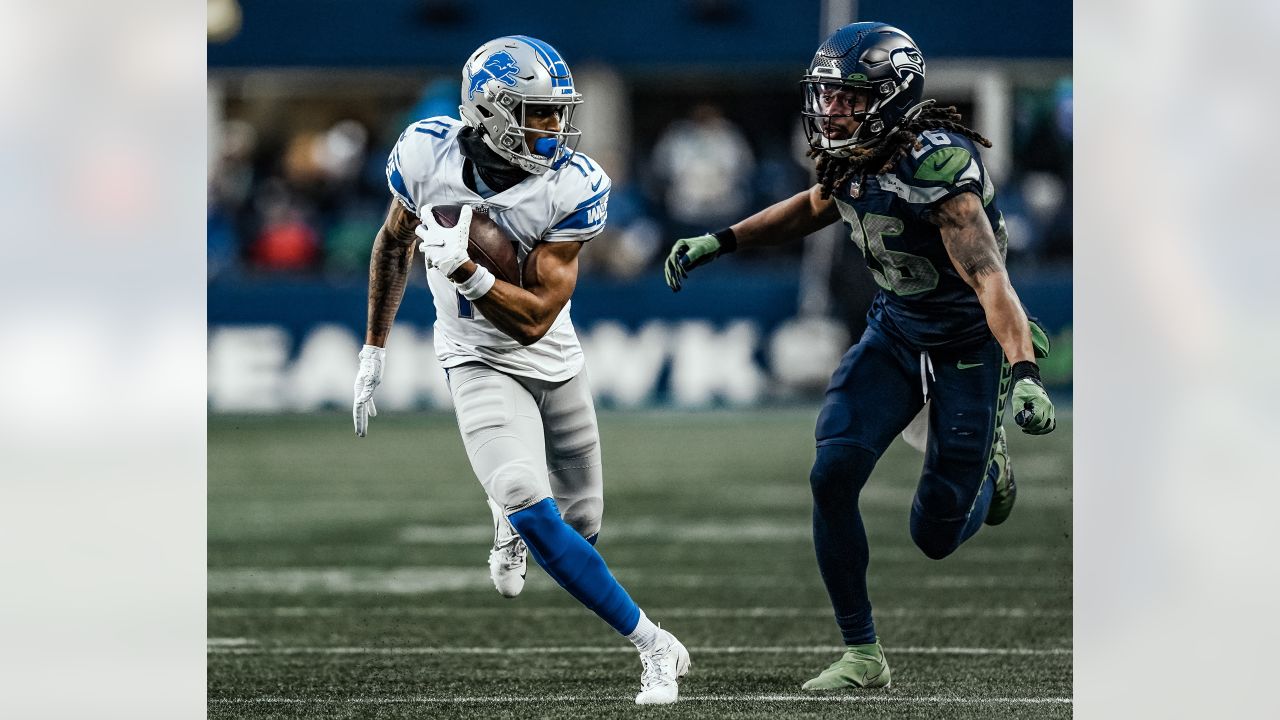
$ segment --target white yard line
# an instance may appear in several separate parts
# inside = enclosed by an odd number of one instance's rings
[[[974,698],[942,696],[866,695],[848,694],[831,695],[765,694],[743,694],[739,695],[682,695],[678,703],[705,702],[826,703],[853,703],[1001,705],[1073,704],[1071,697],[1008,697]],[[588,696],[560,695],[530,697],[508,696],[468,696],[456,697],[400,696],[335,698],[292,698],[267,696],[247,698],[210,698],[210,704],[239,705],[264,704],[508,704],[565,703],[633,703],[630,696]]]
[[[812,542],[812,530],[807,522],[785,522],[749,520],[735,522],[651,520],[611,520],[602,529],[602,538],[621,541],[648,541],[657,536],[671,542],[719,543],[797,541]],[[402,527],[397,534],[398,541],[408,544],[449,545],[483,544],[491,540],[493,532],[491,525],[435,525],[413,524]],[[1015,559],[1029,561],[1060,558],[1070,548],[1042,546],[1002,549],[975,549],[957,552],[957,557],[981,558],[993,560],[1008,560]],[[921,553],[913,548],[891,548],[872,553],[876,559],[921,558]]]
[[[408,566],[393,568],[354,567],[231,567],[210,569],[207,574],[208,594],[267,593],[297,594],[312,593],[350,594],[356,593],[417,594],[492,589],[487,567],[430,567]],[[1057,589],[1071,587],[1070,575],[988,574],[984,573],[926,574],[891,574],[878,578],[878,586],[906,585],[921,589],[1007,588],[1020,589]],[[622,570],[616,573],[622,582],[642,584],[647,587],[688,588],[700,589],[714,587],[757,589],[770,586],[778,581],[778,575],[754,573],[676,573]],[[541,581],[529,582],[525,592],[560,592],[558,585],[538,575]]]
[[[210,648],[219,647],[241,647],[257,644],[256,640],[244,638],[207,638],[207,644]]]
[[[431,655],[498,655],[605,654],[634,653],[635,649],[628,646],[560,646],[536,647],[444,646],[394,647],[306,646],[268,646],[232,647],[216,645],[208,647],[208,654],[324,655],[369,655],[392,656]],[[1070,656],[1073,650],[1067,647],[1035,648],[927,647],[893,647],[890,652],[895,655],[940,655],[985,656],[989,655],[1046,656]],[[687,648],[692,654],[828,654],[841,652],[845,648],[838,646],[697,646]]]
[[[346,615],[365,617],[373,616],[394,617],[456,617],[471,615],[547,618],[565,618],[580,617],[585,610],[576,607],[556,608],[517,606],[509,607],[429,607],[417,606],[395,607],[340,607],[275,606],[271,607],[210,607],[207,613],[213,617],[258,617],[263,615],[282,617],[332,617]],[[876,608],[876,618],[910,618],[914,617],[947,618],[1056,619],[1072,617],[1072,610],[1053,610],[1019,607],[960,606],[936,608]],[[723,608],[653,607],[645,611],[656,618],[743,619],[796,618],[824,618],[833,615],[830,608],[761,607]]]

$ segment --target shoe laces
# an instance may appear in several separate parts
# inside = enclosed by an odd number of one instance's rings
[[[524,564],[525,547],[523,541],[516,537],[514,541],[503,545],[495,549],[499,556],[500,562],[505,569],[516,569]]]
[[[643,666],[642,677],[642,690],[648,689],[661,683],[664,679],[663,662],[672,649],[670,643],[656,648],[647,653],[642,653],[640,657]]]

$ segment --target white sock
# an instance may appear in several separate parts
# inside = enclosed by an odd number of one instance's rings
[[[651,651],[657,642],[660,631],[659,627],[647,618],[646,614],[641,610],[638,623],[633,631],[626,636],[637,648],[641,653]]]

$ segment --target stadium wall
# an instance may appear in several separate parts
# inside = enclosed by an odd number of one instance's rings
[[[811,400],[819,395],[834,365],[850,343],[846,327],[828,318],[804,318],[797,315],[798,280],[795,272],[741,272],[727,266],[710,266],[676,296],[655,277],[623,282],[584,276],[575,292],[572,311],[584,348],[594,392],[604,406],[636,407],[660,405],[684,408],[743,406]],[[365,326],[366,287],[358,282],[329,283],[313,280],[291,282],[243,280],[211,283],[208,289],[208,403],[212,412],[244,413],[306,412],[349,407],[351,385]],[[435,310],[420,280],[409,289],[389,342],[389,360],[377,403],[381,409],[403,410],[451,407],[448,389],[435,357],[431,331]],[[1071,383],[1071,276],[1065,271],[1014,276],[1021,297],[1054,338],[1054,355],[1041,365],[1047,382],[1060,387]]]

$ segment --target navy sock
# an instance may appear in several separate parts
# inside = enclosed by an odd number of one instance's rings
[[[535,560],[557,583],[621,634],[627,635],[634,631],[640,617],[640,610],[610,572],[603,559],[590,543],[564,522],[553,499],[547,498],[530,507],[510,515],[509,519],[526,544]]]
[[[848,645],[875,643],[876,634],[866,584],[866,572],[868,561],[868,546],[864,527],[858,506],[859,493],[869,477],[877,459],[874,453],[861,447],[842,445],[825,445],[818,448],[810,479],[814,502],[813,515],[813,536],[820,572],[827,589],[844,642]]]

